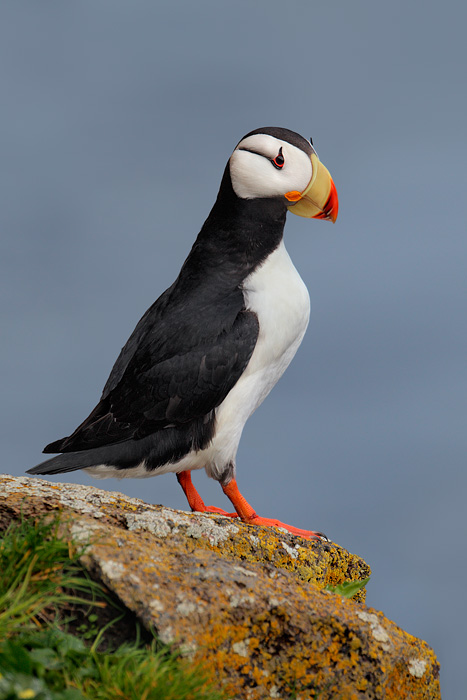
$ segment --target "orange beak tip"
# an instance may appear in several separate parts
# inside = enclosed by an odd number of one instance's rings
[[[331,187],[329,195],[325,205],[324,206],[322,211],[318,215],[312,218],[317,218],[330,221],[333,223],[337,220],[339,205],[337,191],[333,181],[331,180]]]
[[[329,218],[334,224],[337,218],[339,206],[337,191],[333,181],[331,181],[331,190],[330,194],[326,208],[330,205],[329,212]]]

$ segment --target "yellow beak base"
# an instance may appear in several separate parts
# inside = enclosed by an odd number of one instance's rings
[[[287,208],[296,215],[308,218],[318,218],[335,222],[338,212],[338,200],[337,191],[331,176],[327,169],[319,160],[316,154],[312,153],[311,157],[312,167],[312,177],[307,187],[301,193],[294,191],[286,193],[286,197],[292,204]]]

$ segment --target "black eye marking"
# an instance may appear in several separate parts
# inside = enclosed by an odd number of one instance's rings
[[[282,154],[282,147],[280,147],[278,155],[272,160],[271,161],[274,166],[278,169],[282,169],[284,165],[285,161],[285,160]]]
[[[249,148],[243,147],[239,147],[238,150],[249,152],[260,156],[268,159],[273,164],[276,169],[282,169],[285,163],[284,157],[282,153],[282,147],[280,147],[278,155],[274,159],[270,159],[265,155],[259,152]]]

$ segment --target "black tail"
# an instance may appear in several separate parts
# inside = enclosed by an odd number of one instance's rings
[[[85,465],[82,453],[68,453],[66,454],[62,454],[47,460],[26,471],[27,474],[39,474],[43,475],[48,474],[55,474],[69,472],[85,468],[92,465],[86,463]]]
[[[154,436],[149,436],[141,440],[133,440],[77,452],[69,452],[58,455],[41,463],[27,471],[28,474],[56,474],[69,472],[99,465],[104,465],[122,469],[135,467],[150,455]]]
[[[202,449],[211,439],[213,422],[204,428],[205,433],[203,442],[196,440],[198,427],[196,421],[179,428],[168,428],[139,439],[131,439],[85,450],[63,453],[45,461],[29,470],[28,474],[58,474],[96,466],[104,465],[118,469],[130,469],[139,465],[144,459],[146,468],[150,471],[168,463],[175,463],[192,450]],[[209,432],[205,430],[209,426]],[[201,416],[199,423],[203,420]]]

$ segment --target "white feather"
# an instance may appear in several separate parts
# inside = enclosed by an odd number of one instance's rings
[[[230,158],[230,172],[233,189],[237,196],[244,199],[281,196],[290,191],[303,191],[312,178],[312,165],[310,157],[303,151],[287,142],[265,134],[256,134],[241,141]],[[275,168],[271,162],[278,154],[281,147],[285,165],[280,169]]]

